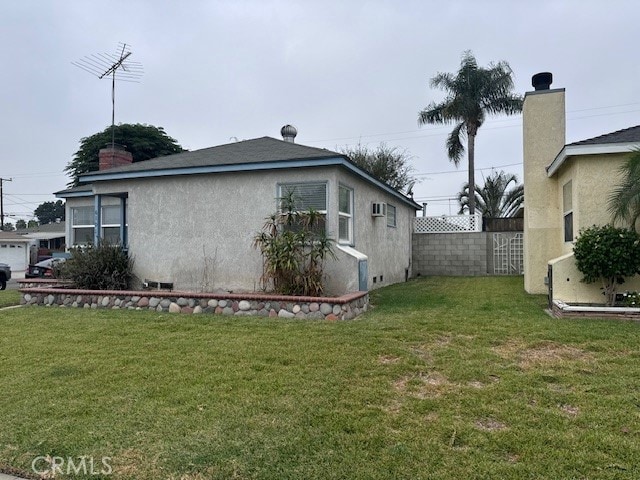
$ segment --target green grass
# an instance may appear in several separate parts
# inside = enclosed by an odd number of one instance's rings
[[[20,293],[16,290],[2,290],[0,293],[0,308],[16,305],[19,305],[20,301]]]
[[[26,474],[37,455],[112,457],[113,478],[252,479],[624,479],[640,479],[640,324],[629,322],[594,320],[554,320],[543,314],[545,298],[523,294],[522,278],[427,278],[382,289],[371,294],[375,309],[353,321],[339,323],[159,314],[147,312],[94,311],[39,307],[0,311],[0,469],[17,468]]]

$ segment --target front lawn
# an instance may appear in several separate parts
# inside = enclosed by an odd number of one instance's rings
[[[19,305],[20,301],[20,293],[16,290],[2,290],[0,293],[0,308],[2,308],[10,306]]]
[[[0,471],[17,468],[27,475],[36,457],[94,458],[97,471],[104,456],[114,471],[103,478],[164,479],[471,479],[475,478],[622,479],[640,478],[640,324],[629,322],[593,320],[554,320],[543,314],[544,297],[524,295],[521,277],[486,278],[428,278],[386,288],[371,294],[375,309],[353,321],[336,323],[277,319],[234,318],[37,307],[0,311]],[[68,478],[102,478],[88,473]]]

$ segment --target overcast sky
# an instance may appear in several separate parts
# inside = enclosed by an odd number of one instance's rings
[[[429,87],[429,79],[438,72],[456,72],[463,50],[471,49],[482,66],[505,59],[514,71],[517,94],[531,90],[531,75],[548,70],[554,74],[553,88],[566,87],[567,143],[640,124],[639,1],[561,1],[299,1],[86,1],[23,0],[2,2],[0,20],[3,39],[0,52],[2,96],[0,177],[14,179],[4,184],[4,212],[28,219],[39,202],[54,200],[53,192],[63,189],[69,180],[62,171],[78,148],[80,138],[102,131],[111,121],[110,81],[94,77],[70,63],[90,54],[115,53],[119,41],[131,44],[132,60],[144,64],[142,82],[116,84],[116,123],[143,123],[161,126],[185,148],[192,150],[265,135],[280,138],[280,128],[289,122],[298,128],[297,143],[334,150],[360,142],[375,148],[380,142],[408,151],[420,182],[414,189],[417,202],[428,202],[427,214],[457,213],[455,197],[466,179],[466,160],[457,171],[447,158],[444,144],[451,127],[417,127],[417,113],[432,100],[439,101],[445,94]],[[478,133],[475,156],[479,182],[494,168],[522,175],[522,125],[520,116],[489,119]]]

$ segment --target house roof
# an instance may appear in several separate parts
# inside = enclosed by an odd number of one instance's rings
[[[640,142],[640,125],[616,131],[591,138],[571,143],[569,146],[578,145],[594,145],[613,144],[635,142]]]
[[[81,176],[79,181],[86,184],[58,192],[55,195],[64,198],[93,195],[91,186],[85,183],[92,182],[180,175],[284,169],[300,167],[342,166],[371,183],[386,191],[413,208],[420,209],[419,205],[385,183],[378,180],[352,163],[346,155],[328,150],[287,142],[269,137],[263,137],[255,139],[248,140],[187,152],[180,153],[95,172],[90,172]]]
[[[21,235],[19,235],[14,232],[0,231],[0,241],[23,242],[29,243],[31,241],[28,239]]]
[[[237,165],[251,163],[263,163],[279,161],[308,160],[315,159],[341,157],[347,158],[342,154],[324,149],[316,148],[266,137],[248,140],[160,157],[142,162],[138,162],[123,166],[88,174],[94,181],[102,175],[118,173],[151,171],[168,169],[228,165]]]
[[[62,221],[39,225],[35,227],[31,227],[29,228],[16,230],[15,233],[22,235],[37,233],[60,233],[64,236],[66,222],[63,219]]]
[[[552,177],[566,160],[574,156],[625,153],[630,152],[640,147],[640,125],[616,131],[580,141],[565,145],[553,161],[547,168],[547,173],[548,177]]]

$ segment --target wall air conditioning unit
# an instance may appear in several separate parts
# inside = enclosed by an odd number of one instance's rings
[[[375,217],[382,217],[386,216],[386,203],[382,202],[373,202],[372,205],[372,216]]]

